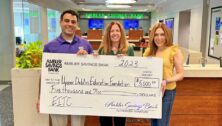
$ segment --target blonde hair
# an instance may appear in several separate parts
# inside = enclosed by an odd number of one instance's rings
[[[104,54],[108,54],[111,50],[112,46],[112,43],[110,33],[111,29],[114,24],[118,25],[119,29],[120,27],[121,36],[119,45],[119,49],[118,49],[122,54],[126,54],[128,50],[128,45],[129,45],[127,40],[126,39],[124,29],[122,25],[121,26],[120,22],[116,21],[113,21],[109,24],[108,24],[105,30],[105,31],[104,35],[103,40],[99,48],[99,50],[103,48],[104,52]]]
[[[168,46],[174,45],[173,44],[173,40],[171,39],[173,39],[172,35],[172,31],[168,28],[167,27],[165,24],[161,23],[157,23],[157,24],[153,26],[151,32],[149,36],[150,48],[149,46],[150,50],[148,56],[154,56],[156,53],[158,48],[154,41],[155,33],[158,28],[161,28],[164,32],[165,37],[166,41],[165,45]]]

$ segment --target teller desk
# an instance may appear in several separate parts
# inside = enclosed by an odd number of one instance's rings
[[[207,64],[206,67],[202,67],[198,64],[193,64],[184,67],[185,71],[184,78],[183,80],[177,83],[177,91],[173,108],[170,122],[170,126],[222,126],[222,68],[215,64]],[[49,126],[49,116],[45,114],[40,114],[36,112],[36,103],[38,95],[38,90],[40,73],[41,69],[12,69],[12,80],[13,102],[14,126]],[[127,118],[126,122],[126,126],[150,126],[150,122],[146,119],[132,118]],[[99,126],[99,121],[98,117],[92,116],[86,116],[85,126]]]
[[[143,38],[144,32],[143,34],[143,30],[129,30],[128,32],[128,36],[130,40],[139,40],[142,36]]]

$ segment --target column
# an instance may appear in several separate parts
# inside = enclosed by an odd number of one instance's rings
[[[8,81],[11,80],[11,67],[12,69],[15,65],[15,40],[14,33],[13,14],[13,0],[0,0],[0,13],[1,17],[0,22],[0,82],[4,81]]]

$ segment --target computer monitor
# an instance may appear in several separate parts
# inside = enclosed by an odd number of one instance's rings
[[[124,21],[123,19],[124,29],[128,29],[127,30],[132,28],[133,29],[138,29],[139,27],[139,20],[135,19],[125,19]]]
[[[22,41],[21,37],[17,36],[16,39],[16,45],[20,45]]]
[[[88,28],[91,29],[103,29],[104,27],[104,20],[102,19],[89,19],[88,22]]]

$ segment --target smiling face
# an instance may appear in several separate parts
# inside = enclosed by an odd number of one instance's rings
[[[157,28],[157,29],[154,34],[154,41],[157,47],[160,48],[165,46],[166,40],[165,34],[162,28]]]
[[[121,32],[119,26],[117,24],[113,24],[115,25],[112,25],[110,32],[110,37],[112,42],[115,43],[119,43],[120,41],[121,36]]]
[[[67,13],[66,13],[60,21],[60,25],[62,30],[62,34],[65,36],[74,36],[76,30],[77,24],[77,17],[74,15]]]

